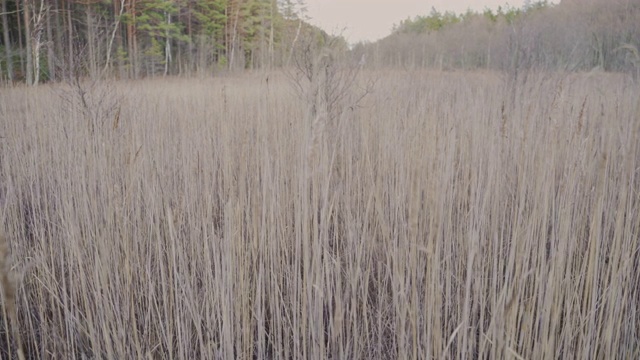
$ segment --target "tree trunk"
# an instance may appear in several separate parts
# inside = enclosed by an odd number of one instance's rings
[[[172,59],[171,57],[170,38],[169,28],[171,24],[171,15],[166,12],[165,11],[165,16],[167,19],[167,29],[165,33],[165,61],[164,72],[163,76],[167,75],[169,70],[169,66]]]
[[[128,11],[131,18],[127,24],[127,45],[128,49],[129,71],[129,78],[134,77],[133,64],[133,54],[134,50],[133,45],[133,21],[132,21],[134,14],[133,4],[133,0],[128,0]]]
[[[290,51],[287,62],[287,67],[290,66],[291,61],[292,59],[296,44],[299,38],[302,26],[302,19],[300,18],[295,36],[292,42]]]
[[[97,64],[95,46],[96,41],[95,40],[94,28],[91,7],[89,4],[87,4],[85,14],[86,14],[87,32],[87,39],[89,67],[90,73],[91,78],[95,78],[97,74]]]
[[[73,29],[72,18],[72,8],[71,1],[67,0],[67,9],[68,43],[68,61],[67,65],[68,69],[68,75],[70,79],[74,77],[77,72],[75,68],[74,59]]]
[[[18,15],[16,16],[17,20],[18,38],[19,51],[20,65],[20,77],[24,77],[25,71],[26,73],[25,63],[24,46],[23,42],[22,27],[22,22],[21,17],[18,12]],[[15,6],[16,9],[19,13],[19,5],[16,1]]]
[[[111,64],[111,56],[113,49],[113,44],[118,32],[118,29],[120,25],[120,19],[121,19],[124,6],[124,0],[121,0],[120,6],[118,10],[118,2],[114,0],[114,27],[110,37],[106,52],[106,59],[105,64],[103,70],[103,75],[107,71]],[[120,66],[120,62],[118,60],[119,64]]]
[[[40,79],[41,69],[41,51],[43,43],[42,38],[46,20],[48,6],[45,6],[44,1],[46,0],[40,0],[40,4],[34,4],[38,7],[33,8],[33,13],[32,17],[33,21],[33,28],[31,31],[34,70],[34,77],[33,84],[38,85]]]
[[[63,25],[61,19],[59,15],[62,3],[58,0],[54,1],[55,8],[54,13],[55,29],[55,40],[51,46],[54,46],[55,56],[57,62],[56,66],[61,66],[65,61],[64,57],[63,40],[62,36],[63,30]],[[59,77],[65,74],[55,74]]]
[[[23,12],[24,30],[26,53],[27,62],[26,65],[26,82],[29,86],[33,84],[33,52],[31,38],[30,23],[31,25],[30,16],[30,12],[28,0],[23,0]]]
[[[271,70],[274,66],[274,21],[275,17],[274,15],[277,10],[277,0],[272,0],[270,8],[270,24],[269,47],[269,67]]]
[[[268,62],[268,46],[266,32],[267,23],[266,14],[264,11],[260,11],[260,16],[261,20],[259,29],[260,33],[259,60],[259,64],[256,65],[263,70]]]
[[[236,3],[236,7],[237,7],[233,22],[232,31],[231,46],[231,50],[229,62],[229,69],[232,70],[236,69],[235,62],[236,62],[235,57],[236,53],[240,50],[237,44],[241,41],[238,37],[238,26],[240,11],[240,4]]]
[[[5,46],[5,52],[7,68],[7,76],[10,81],[13,81],[13,67],[11,46],[9,36],[9,30],[7,17],[7,13],[6,0],[1,0],[2,21],[3,31],[3,38]]]
[[[189,41],[187,45],[188,51],[188,63],[189,73],[193,72],[196,67],[196,61],[194,57],[194,48],[193,44],[195,40],[193,36],[192,23],[192,1],[188,1],[187,25],[187,34],[189,38]],[[197,71],[201,71],[198,68]]]
[[[48,6],[46,15],[47,39],[47,63],[48,77],[50,81],[55,81],[56,77],[55,57],[54,50],[54,41],[52,28],[51,23],[51,8]]]
[[[119,6],[118,11],[113,13],[119,14],[116,30],[116,39],[115,37],[116,45],[116,58],[118,70],[119,78],[125,77],[124,67],[123,60],[121,54],[123,50],[123,38],[121,20],[122,16],[124,12],[125,4],[125,0],[121,0],[120,2],[114,0],[114,6]]]
[[[130,53],[130,57],[132,61],[133,77],[138,79],[139,73],[138,51],[137,40],[136,17],[136,0],[131,0],[131,9],[130,7],[132,17],[131,26],[131,30],[132,52]]]

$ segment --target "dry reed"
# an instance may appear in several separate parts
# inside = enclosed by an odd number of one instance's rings
[[[381,358],[640,358],[640,242],[640,112],[638,87],[620,75],[604,74],[599,76],[532,74],[507,87],[498,74],[388,71],[362,75],[379,78],[377,88],[357,107],[343,107],[335,121],[312,125],[307,110],[282,78],[272,74],[268,83],[256,75],[197,81],[170,79],[114,84],[115,96],[129,95],[116,109],[88,126],[84,109],[58,103],[58,85],[4,90],[0,100],[0,174],[5,203],[3,219],[18,270],[32,262],[16,295],[17,321],[28,358],[270,359]],[[11,302],[5,298],[5,311],[11,313]]]

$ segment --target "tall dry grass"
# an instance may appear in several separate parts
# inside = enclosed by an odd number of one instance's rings
[[[208,80],[158,80],[114,84],[96,100],[88,94],[89,106],[104,107],[88,114],[82,102],[59,94],[74,94],[61,85],[3,90],[0,99],[0,213],[11,248],[12,270],[17,278],[17,327],[28,358],[164,359],[487,358],[523,359],[640,358],[640,90],[618,75],[535,75],[510,83],[491,73],[434,73],[378,72],[362,76],[379,78],[375,90],[357,107],[344,107],[334,121],[313,116],[281,77],[248,76]],[[15,336],[2,333],[2,357],[17,356]]]

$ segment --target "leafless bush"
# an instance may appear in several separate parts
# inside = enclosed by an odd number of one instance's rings
[[[77,111],[82,113],[90,133],[109,125],[115,128],[118,126],[121,106],[124,99],[124,95],[116,93],[113,81],[102,79],[98,77],[87,77],[84,52],[84,47],[78,47],[77,53],[74,55],[76,67],[65,69],[65,73],[69,75],[66,79],[65,86],[54,89],[60,99],[66,111],[75,112]]]
[[[84,80],[76,77],[70,84],[70,88],[60,91],[59,95],[65,104],[68,104],[71,111],[81,111],[86,119],[89,130],[92,133],[107,126],[117,129],[119,122],[119,116],[123,99],[122,95],[116,93],[113,83],[107,81],[93,80]]]
[[[361,64],[351,61],[338,45],[339,38],[333,38],[325,37],[321,39],[307,38],[301,40],[293,53],[293,68],[285,71],[293,87],[298,95],[309,107],[309,115],[313,118],[319,115],[327,117],[329,122],[334,122],[346,110],[358,106],[363,98],[373,90],[376,81],[370,80],[363,85],[359,80],[362,68]]]

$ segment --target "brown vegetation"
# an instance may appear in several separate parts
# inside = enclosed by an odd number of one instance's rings
[[[354,107],[344,103],[330,120],[318,112],[314,118],[281,76],[246,76],[203,81],[168,79],[106,85],[80,95],[62,85],[5,89],[0,99],[0,213],[11,248],[13,269],[20,279],[16,293],[17,327],[28,358],[268,359],[469,358],[639,358],[640,332],[640,108],[638,87],[622,76],[609,74],[571,75],[529,74],[511,82],[494,73],[392,72],[363,73],[378,80],[375,90]],[[2,349],[1,357],[16,356],[15,337],[2,333],[14,346]]]
[[[636,0],[574,0],[555,5],[542,1],[533,1],[521,9],[505,6],[495,11],[487,9],[482,13],[468,12],[459,16],[449,12],[441,13],[433,9],[431,13],[401,22],[391,35],[373,44],[361,44],[354,47],[355,54],[365,54],[371,67],[387,67],[411,69],[491,69],[516,73],[523,70],[574,71],[589,71],[596,69],[612,72],[625,72],[640,77],[640,58],[637,50],[640,46],[640,2]]]

